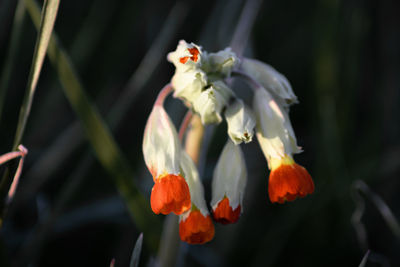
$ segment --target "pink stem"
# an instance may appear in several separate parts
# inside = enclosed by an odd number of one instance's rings
[[[187,129],[193,114],[192,113],[190,110],[188,110],[181,124],[179,131],[179,138],[182,143],[183,137]]]
[[[19,151],[10,152],[0,156],[0,164],[2,164],[10,160],[14,159],[21,156],[18,167],[15,174],[14,178],[8,193],[8,202],[11,201],[11,200],[15,193],[19,180],[22,170],[24,159],[24,158],[28,152],[28,151],[23,145],[19,145],[18,147]]]
[[[158,95],[156,101],[154,105],[157,105],[162,106],[164,102],[164,101],[169,94],[173,91],[173,89],[170,83],[166,85],[161,89],[161,90]]]

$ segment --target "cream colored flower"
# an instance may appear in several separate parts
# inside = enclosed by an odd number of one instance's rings
[[[155,179],[166,174],[171,174],[178,175],[180,171],[179,167],[181,155],[181,147],[175,127],[164,109],[161,105],[154,105],[153,109],[148,119],[144,133],[143,146],[143,152],[146,165]]]
[[[260,88],[254,93],[253,108],[257,120],[256,129],[257,137],[263,152],[269,163],[269,167],[271,168],[271,158],[281,159],[287,155],[290,155],[301,152],[301,148],[297,146],[296,138],[287,112],[272,96],[269,92],[262,88]]]
[[[202,63],[202,54],[201,47],[193,43],[188,44],[185,40],[180,40],[176,50],[168,54],[167,58],[169,62],[173,63],[178,71],[188,71],[188,70],[200,67]]]
[[[222,74],[222,76],[227,77],[229,77],[231,73],[233,68],[237,66],[239,62],[239,60],[235,53],[229,48],[229,47],[225,49],[215,53],[208,53],[204,52],[204,58],[202,67],[207,73],[211,72],[212,73]]]
[[[247,143],[251,142],[253,137],[255,124],[256,124],[254,115],[249,108],[245,105],[241,99],[236,99],[233,103],[228,106],[225,112],[225,115],[228,127],[228,134],[232,141],[237,145],[243,142]]]
[[[211,206],[214,212],[214,216],[220,214],[225,214],[221,219],[226,219],[225,223],[231,223],[237,220],[241,209],[243,206],[243,198],[247,180],[247,172],[243,154],[239,146],[234,144],[230,139],[228,139],[220,156],[214,171],[212,183],[212,195]]]
[[[204,72],[200,70],[189,70],[191,71],[184,72],[176,71],[171,81],[171,83],[175,91],[174,93],[174,97],[178,97],[190,102],[194,102],[200,95],[203,89],[207,84],[207,78]]]
[[[210,87],[202,92],[198,98],[193,102],[193,108],[200,116],[203,124],[218,123],[222,122],[221,112],[224,106],[228,103],[229,99],[233,94],[230,88],[226,86],[223,82],[217,81],[212,83]]]

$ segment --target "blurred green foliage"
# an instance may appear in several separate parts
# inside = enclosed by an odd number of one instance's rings
[[[237,224],[228,226],[216,225],[216,236],[212,242],[203,246],[180,245],[177,266],[358,266],[368,247],[371,251],[366,266],[400,266],[400,241],[391,231],[370,199],[365,194],[365,210],[361,219],[366,231],[366,239],[360,243],[351,219],[356,206],[352,187],[355,180],[362,180],[387,203],[396,218],[400,218],[399,176],[400,172],[400,93],[400,16],[400,2],[392,1],[289,0],[285,1],[263,1],[244,55],[262,60],[272,65],[289,79],[300,101],[291,110],[292,124],[304,152],[295,157],[296,161],[308,168],[316,185],[315,194],[285,205],[271,205],[267,197],[267,164],[256,142],[243,146],[249,174],[243,215]],[[108,266],[112,258],[116,258],[116,266],[128,266],[134,244],[141,230],[136,228],[110,174],[97,159],[82,129],[68,99],[64,95],[57,68],[46,58],[23,141],[29,152],[15,199],[10,205],[1,232],[0,266],[26,266],[28,262],[40,266]],[[219,50],[229,45],[245,1],[170,1],[90,0],[84,1],[61,1],[55,30],[88,97],[109,128],[116,143],[132,169],[132,180],[148,200],[153,180],[144,165],[141,148],[144,125],[158,91],[170,80],[174,69],[166,60],[166,52],[174,50],[179,39],[196,42],[209,51]],[[3,0],[0,4],[0,72],[8,72],[10,76],[0,94],[4,99],[0,128],[0,154],[8,152],[12,146],[28,75],[37,32],[29,16],[21,17],[21,34],[12,61],[8,61],[17,1]],[[212,172],[226,137],[226,125],[220,125],[212,137],[202,173],[208,202]],[[167,102],[167,109],[177,126],[184,115],[185,109],[180,102],[171,98]],[[251,102],[250,89],[238,82],[234,89]],[[141,265],[147,264],[153,252],[144,246],[141,258]],[[129,100],[122,104],[120,96],[131,89]]]

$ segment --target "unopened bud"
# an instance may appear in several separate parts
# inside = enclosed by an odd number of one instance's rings
[[[255,124],[256,124],[254,115],[248,107],[244,104],[242,100],[236,99],[232,104],[228,106],[225,112],[225,115],[228,126],[228,134],[232,141],[237,145],[243,142],[247,143],[251,142],[253,137]]]

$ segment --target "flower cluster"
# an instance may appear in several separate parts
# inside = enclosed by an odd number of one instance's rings
[[[211,207],[214,220],[223,224],[235,223],[243,211],[243,200],[247,179],[245,160],[239,144],[251,142],[255,132],[261,148],[267,160],[270,171],[268,190],[270,201],[274,203],[284,203],[314,192],[314,183],[307,170],[293,161],[293,154],[300,153],[301,149],[298,145],[288,114],[290,105],[298,102],[290,84],[286,78],[270,66],[257,60],[245,58],[239,59],[229,48],[215,53],[208,53],[193,43],[189,44],[182,40],[175,51],[168,54],[168,60],[175,65],[176,71],[171,80],[171,85],[167,85],[160,93],[154,105],[146,126],[143,143],[143,151],[146,164],[153,177],[154,185],[151,194],[151,207],[155,214],[168,214],[172,212],[180,216],[179,223],[179,233],[182,240],[191,244],[201,244],[212,240],[215,230],[204,196],[204,190],[195,163],[183,149],[175,128],[163,106],[164,99],[170,92],[174,91],[174,97],[181,99],[192,112],[200,117],[203,124],[220,124],[224,117],[228,127],[228,138],[217,163],[213,174]],[[247,106],[233,91],[225,81],[232,76],[242,78],[247,81],[254,91],[252,109]]]

